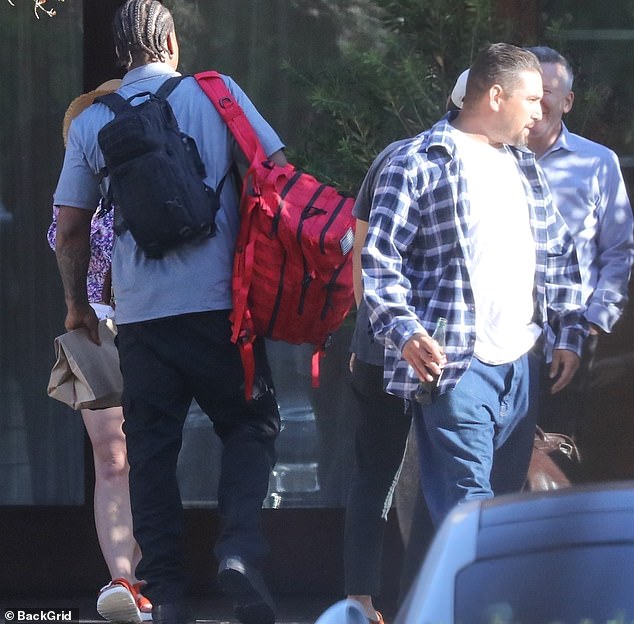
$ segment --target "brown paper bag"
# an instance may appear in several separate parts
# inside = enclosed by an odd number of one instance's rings
[[[123,383],[119,365],[118,351],[114,343],[116,327],[112,318],[99,321],[99,334],[102,345],[96,345],[89,338],[86,329],[80,329],[69,332],[55,338],[54,345],[56,360],[51,372],[47,390],[49,396],[66,404],[76,410],[85,409],[98,409],[120,406]]]

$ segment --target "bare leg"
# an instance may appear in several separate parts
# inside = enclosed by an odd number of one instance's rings
[[[102,410],[82,410],[82,416],[92,445],[95,469],[94,510],[96,529],[101,551],[112,578],[124,578],[136,584],[135,569],[140,557],[140,551],[133,536],[128,479],[128,468],[125,438],[122,428],[123,418],[121,407]]]

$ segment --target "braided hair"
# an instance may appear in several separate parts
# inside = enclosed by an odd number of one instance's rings
[[[127,0],[117,11],[113,24],[115,47],[118,63],[127,68],[135,61],[141,59],[152,62],[156,61],[165,62],[167,53],[167,37],[174,29],[174,24],[172,16],[168,9],[158,0]]]

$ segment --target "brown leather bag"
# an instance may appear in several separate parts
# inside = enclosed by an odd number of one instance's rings
[[[566,435],[557,433],[546,433],[540,427],[536,427],[533,451],[524,488],[527,491],[541,491],[559,489],[572,485],[581,460],[579,451],[574,441]]]

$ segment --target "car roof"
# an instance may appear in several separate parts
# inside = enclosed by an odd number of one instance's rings
[[[478,561],[512,556],[516,554],[543,552],[577,546],[634,543],[634,481],[575,486],[559,490],[508,495],[487,499],[481,499],[460,504],[452,510],[440,527],[431,545],[421,569],[396,617],[395,624],[408,624],[447,621],[442,618],[453,612],[455,576],[462,570]]]
[[[479,513],[479,524],[476,542],[476,559],[585,543],[634,541],[634,481],[580,486],[555,491],[527,493],[484,500],[474,513]],[[607,515],[611,521],[606,522]]]

